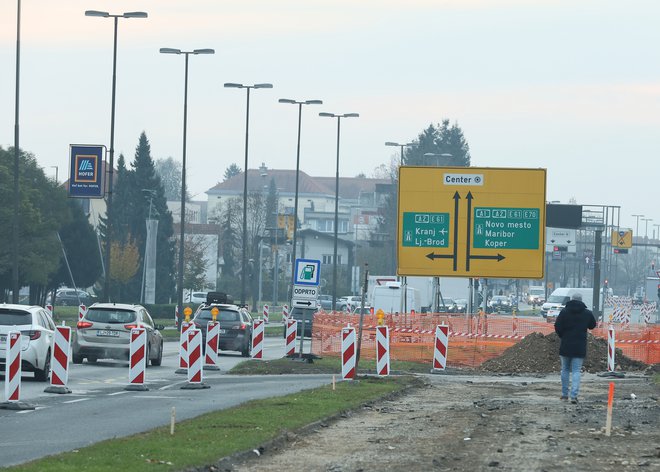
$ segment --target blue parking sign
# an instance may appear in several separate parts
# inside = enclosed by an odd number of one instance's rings
[[[81,198],[103,198],[104,194],[102,164],[105,156],[106,148],[102,145],[70,145],[70,171],[68,192],[70,197]]]

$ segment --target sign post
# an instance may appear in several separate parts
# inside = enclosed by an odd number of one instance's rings
[[[316,310],[318,305],[318,295],[319,289],[321,264],[320,260],[304,259],[295,259],[295,273],[294,284],[291,303],[293,308],[302,308],[303,315],[302,317],[300,341],[300,358],[303,359],[303,350],[307,313],[313,320],[313,314]]]
[[[542,278],[544,273],[546,169],[527,169],[432,167],[403,167],[399,169],[398,240],[397,274],[401,276],[444,276],[498,278]]]

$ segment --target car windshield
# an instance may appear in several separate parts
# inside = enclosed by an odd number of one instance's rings
[[[135,321],[137,317],[135,311],[129,310],[124,310],[113,308],[98,308],[90,307],[86,314],[85,318],[89,321],[104,323],[115,323],[119,324],[128,323]]]
[[[19,325],[30,325],[32,321],[30,312],[20,310],[10,309],[0,309],[0,325],[8,326]]]
[[[241,321],[240,317],[239,312],[232,310],[220,309],[216,319],[221,322]],[[212,321],[211,307],[207,309],[204,309],[199,312],[196,318],[201,320]]]
[[[504,302],[508,301],[508,298],[504,296],[494,296],[492,300],[494,302]]]
[[[452,305],[454,304],[454,300],[449,298],[443,298],[444,304],[445,305]]]
[[[465,299],[459,299],[455,300],[455,303],[459,305],[465,305],[467,304],[467,300]]]
[[[551,295],[548,299],[549,304],[550,303],[556,303],[564,305],[569,301],[569,296]]]

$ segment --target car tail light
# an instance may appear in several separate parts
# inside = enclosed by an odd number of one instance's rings
[[[139,328],[138,327],[138,325],[134,323],[132,324],[128,324],[124,325],[124,328],[128,330],[135,329]]]
[[[241,330],[245,330],[247,326],[245,323],[243,323],[241,324],[239,329]]]
[[[79,321],[77,324],[77,328],[80,329],[84,329],[92,327],[94,325],[90,322],[84,321]]]
[[[21,334],[29,337],[30,340],[36,340],[40,338],[41,336],[41,331],[39,330],[30,330],[26,331],[21,331]]]

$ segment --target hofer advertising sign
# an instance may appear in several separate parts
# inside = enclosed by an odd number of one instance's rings
[[[102,162],[105,156],[105,146],[99,145],[70,145],[70,160],[69,197],[85,198],[103,198],[104,194],[103,181]]]

